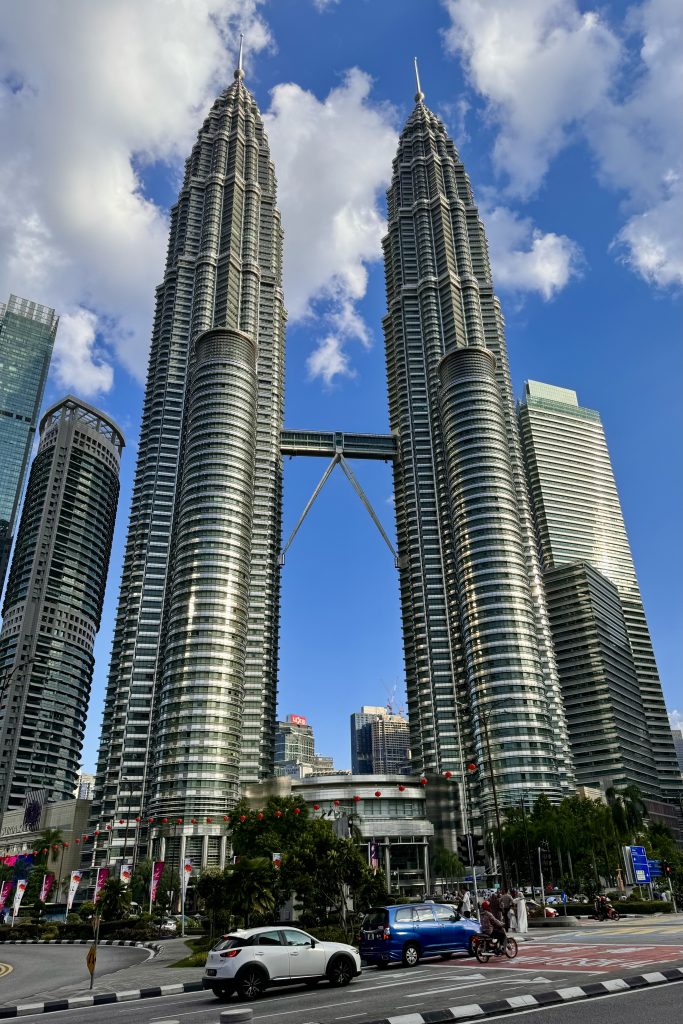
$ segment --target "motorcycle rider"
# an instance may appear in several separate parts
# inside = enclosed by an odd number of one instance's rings
[[[491,905],[489,900],[485,900],[481,903],[480,922],[480,927],[482,934],[492,938],[497,945],[499,949],[505,949],[507,938],[503,919],[495,916],[491,909]]]

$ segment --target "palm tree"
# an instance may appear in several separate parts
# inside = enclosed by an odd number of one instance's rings
[[[276,901],[273,891],[273,870],[271,862],[265,858],[242,858],[230,871],[229,894],[229,903],[232,913],[243,920],[245,927],[249,927],[251,917],[267,917],[273,913]]]
[[[108,878],[104,885],[97,905],[104,921],[119,920],[127,916],[128,911],[131,900],[131,894],[128,888],[121,880],[114,878]]]
[[[36,846],[38,850],[38,857],[35,864],[42,864],[46,866],[50,863],[55,863],[63,850],[64,846],[63,833],[61,829],[44,829],[38,838]]]

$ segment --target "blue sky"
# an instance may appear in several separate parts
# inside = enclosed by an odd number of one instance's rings
[[[681,234],[681,14],[673,0],[593,5],[567,0],[286,0],[109,1],[64,0],[56,12],[34,0],[18,5],[0,1],[0,131],[6,143],[0,161],[0,298],[12,292],[54,305],[63,317],[45,403],[71,390],[113,414],[127,434],[118,522],[96,666],[83,766],[94,766],[134,467],[154,290],[163,273],[167,213],[195,133],[214,94],[231,81],[237,32],[247,36],[247,81],[266,117],[279,183],[286,239],[285,297],[288,311],[286,426],[385,432],[388,428],[381,319],[385,309],[380,241],[395,138],[413,103],[412,57],[417,54],[427,103],[444,118],[469,172],[489,235],[496,288],[503,303],[515,393],[528,377],[576,389],[581,403],[602,414],[668,705],[682,710],[681,437],[681,292],[683,261]],[[348,768],[348,715],[363,703],[384,704],[395,686],[399,704],[404,682],[396,571],[377,531],[341,473],[336,470],[288,554],[282,585],[280,711],[304,713],[315,728],[318,749]],[[325,467],[319,460],[295,459],[285,463],[284,532],[287,536]],[[354,468],[389,533],[393,535],[390,467],[360,462]]]

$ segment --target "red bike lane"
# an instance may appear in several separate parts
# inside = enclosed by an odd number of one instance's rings
[[[677,944],[647,945],[603,943],[547,944],[533,942],[519,945],[518,955],[513,961],[501,956],[493,956],[486,964],[476,963],[476,970],[496,969],[517,970],[531,970],[544,972],[611,973],[618,971],[627,973],[647,966],[663,964],[677,966],[683,964],[683,945]],[[446,961],[441,966],[445,968],[458,965],[458,961]]]

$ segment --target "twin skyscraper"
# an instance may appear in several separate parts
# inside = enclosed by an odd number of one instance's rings
[[[93,823],[114,823],[94,860],[115,859],[135,819],[149,821],[140,844],[179,840],[197,864],[218,863],[223,819],[244,785],[272,776],[276,720],[281,526],[285,311],[282,287],[283,236],[276,198],[276,177],[261,116],[239,66],[232,84],[215,102],[199,132],[172,215],[166,269],[158,290],[138,458],[97,770]],[[415,106],[401,134],[388,195],[388,228],[384,243],[388,311],[384,320],[391,434],[386,441],[393,454],[399,568],[412,758],[415,772],[453,776],[457,826],[466,825],[468,787],[475,820],[491,820],[491,786],[464,782],[467,761],[484,765],[490,749],[499,799],[504,806],[545,793],[554,802],[574,791],[576,783],[510,376],[500,303],[494,294],[485,235],[466,172],[441,120],[427,108],[418,85]],[[343,435],[334,435],[334,451],[343,450]],[[643,730],[651,721],[645,700]]]

